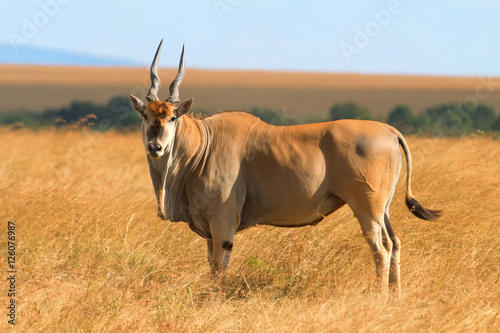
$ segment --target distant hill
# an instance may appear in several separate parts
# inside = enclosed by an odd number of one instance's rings
[[[138,64],[131,61],[120,59],[101,57],[58,50],[41,48],[30,46],[19,46],[17,50],[8,44],[0,44],[0,64],[31,65],[64,65],[87,66],[133,66]]]
[[[375,116],[385,117],[394,106],[402,104],[409,106],[414,113],[424,112],[429,107],[445,103],[459,103],[478,99],[481,103],[491,105],[496,111],[500,110],[500,89],[495,89],[500,78],[480,78],[371,75],[340,73],[246,71],[203,70],[188,67],[180,92],[182,99],[195,98],[195,109],[204,109],[208,111],[231,109],[250,110],[254,107],[263,107],[280,110],[287,115],[301,117],[309,115],[319,115],[326,117],[332,105],[338,103],[354,102],[366,108]],[[0,65],[0,113],[19,110],[42,111],[48,108],[59,108],[70,105],[72,101],[86,101],[105,106],[114,96],[133,94],[143,99],[150,85],[148,66],[131,67],[10,65]],[[163,99],[168,98],[168,86],[176,74],[178,68],[161,68],[158,73],[162,81],[159,97]]]

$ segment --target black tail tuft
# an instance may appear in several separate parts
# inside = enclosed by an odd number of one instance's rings
[[[441,215],[442,211],[440,210],[432,210],[424,208],[418,201],[413,198],[409,198],[411,199],[406,199],[406,204],[410,211],[417,217],[424,220],[433,221],[437,221],[438,219]]]

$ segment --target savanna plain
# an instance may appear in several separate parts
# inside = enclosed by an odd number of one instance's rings
[[[215,292],[209,275],[205,241],[190,231],[186,224],[163,221],[156,217],[156,205],[140,134],[101,133],[66,129],[33,131],[0,129],[0,176],[1,220],[0,239],[2,275],[7,275],[7,220],[15,222],[17,229],[17,320],[15,328],[7,323],[6,308],[8,283],[4,277],[0,285],[3,312],[0,331],[37,332],[420,332],[500,332],[500,227],[500,143],[497,139],[482,135],[451,139],[440,138],[408,137],[413,159],[413,193],[425,207],[444,210],[444,216],[437,223],[418,220],[404,206],[404,182],[400,179],[391,208],[392,225],[402,242],[401,268],[402,299],[377,293],[374,267],[369,249],[351,210],[345,206],[316,226],[291,229],[258,226],[237,234],[223,295]]]

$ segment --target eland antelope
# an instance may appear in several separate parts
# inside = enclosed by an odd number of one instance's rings
[[[441,211],[426,209],[415,200],[411,190],[411,178],[412,168],[410,150],[404,137],[394,127],[374,121],[346,120],[295,126],[273,126],[248,113],[236,111],[221,112],[202,119],[196,119],[187,114],[193,105],[193,97],[179,104],[179,87],[184,77],[184,47],[181,55],[178,73],[170,86],[170,96],[163,102],[157,96],[159,87],[158,64],[161,48],[160,42],[150,69],[151,86],[146,96],[147,105],[133,95],[129,96],[132,106],[143,118],[141,129],[152,181],[158,204],[158,215],[165,220],[186,222],[193,231],[207,240],[208,258],[212,275],[221,277],[227,266],[233,245],[233,238],[236,232],[258,224],[282,227],[297,227],[317,224],[327,216],[346,204],[353,210],[371,250],[381,291],[386,293],[390,287],[400,294],[400,258],[401,244],[389,222],[389,207],[399,177],[402,160],[400,146],[406,157],[406,203],[411,212],[420,219],[436,221]]]

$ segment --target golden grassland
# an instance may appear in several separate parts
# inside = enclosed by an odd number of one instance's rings
[[[413,192],[426,207],[444,209],[444,216],[438,223],[417,220],[405,207],[403,201],[403,180],[399,184],[391,208],[392,224],[402,243],[402,300],[380,295],[375,288],[375,274],[370,252],[350,209],[344,207],[315,227],[284,229],[261,226],[237,234],[228,273],[225,296],[214,295],[208,271],[205,242],[184,224],[163,221],[156,217],[156,204],[139,133],[126,134],[45,130],[38,132],[1,129],[0,186],[2,230],[0,236],[2,275],[6,274],[7,220],[15,221],[17,228],[17,323],[14,330],[6,323],[7,281],[0,283],[2,316],[0,331],[35,332],[254,332],[500,332],[500,240],[499,229],[500,207],[500,142],[483,136],[454,139],[408,137],[413,157]]]
[[[282,87],[307,89],[311,88],[374,89],[447,89],[469,90],[475,89],[480,79],[473,77],[456,77],[388,75],[341,73],[299,72],[235,70],[207,70],[190,68],[189,72],[192,79],[186,80],[185,85],[206,87],[211,85],[224,87],[235,85],[248,88],[253,87],[260,87],[271,88]],[[136,85],[146,80],[149,86],[149,68],[105,67],[51,66],[30,66],[0,65],[0,82],[16,84],[93,85],[121,84],[126,83]],[[159,72],[160,77],[171,78],[175,77],[178,68],[161,68]]]
[[[279,72],[263,71],[233,71],[193,69],[188,66],[181,91],[181,98],[195,97],[195,107],[213,111],[228,109],[237,109],[248,111],[255,106],[275,108],[293,116],[321,115],[325,117],[332,104],[353,101],[366,107],[376,116],[385,116],[396,104],[408,104],[416,113],[436,104],[467,101],[469,97],[481,96],[481,102],[492,105],[496,110],[500,110],[500,78],[411,76],[397,75],[374,75],[343,73]],[[143,98],[150,85],[148,68],[119,68],[52,66],[24,66],[0,65],[0,112],[24,110],[42,111],[48,108],[60,108],[76,100],[105,104],[114,96],[132,93]],[[163,81],[163,88],[160,92],[160,97],[166,98],[168,93],[168,85],[175,75],[176,69],[160,69],[160,77]]]

